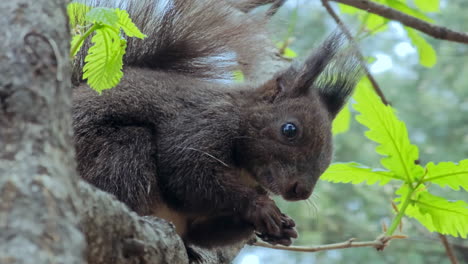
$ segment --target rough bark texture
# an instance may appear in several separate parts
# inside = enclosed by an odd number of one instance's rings
[[[164,220],[151,217],[140,217],[112,196],[80,180],[78,187],[79,197],[86,197],[80,207],[79,213],[82,219],[80,224],[88,242],[86,253],[89,263],[115,264],[150,263],[172,264],[177,263],[189,263],[184,245],[181,239],[176,233],[172,224]],[[244,245],[243,243],[232,247],[212,250],[194,249],[201,257],[201,261],[195,263],[230,263]]]
[[[78,227],[77,211],[73,203],[78,199],[72,183],[72,177],[76,178],[75,165],[72,149],[70,108],[71,104],[71,95],[68,60],[69,38],[65,10],[65,0],[39,0],[35,1],[19,0],[0,1],[0,23],[2,27],[0,47],[0,242],[0,263],[82,263],[82,252],[84,248],[84,238]]]
[[[129,210],[126,206],[110,195],[84,182],[80,181],[78,187],[80,197],[88,197],[83,202],[80,212],[82,219],[80,224],[88,242],[86,253],[89,263],[164,263],[187,263],[187,255],[182,241],[176,234],[171,224],[163,220],[151,218],[142,218]]]
[[[69,57],[69,38],[64,0],[10,0],[0,2],[0,22],[2,26],[0,49],[0,137],[0,263],[136,263],[188,263],[187,255],[181,239],[176,234],[172,225],[164,220],[138,216],[112,196],[99,190],[80,180],[77,175],[71,133],[71,90]],[[198,263],[230,263],[244,244],[240,244],[232,247],[212,250],[194,249],[203,259]],[[287,65],[272,47],[270,56],[255,74],[259,80]]]

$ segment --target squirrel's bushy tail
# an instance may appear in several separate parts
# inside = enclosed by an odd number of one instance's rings
[[[265,42],[264,29],[265,20],[261,18],[248,17],[222,0],[79,0],[78,2],[94,7],[98,6],[125,9],[139,29],[148,36],[143,40],[132,38],[128,40],[127,52],[124,59],[124,66],[131,66],[144,67],[163,71],[178,72],[196,77],[210,79],[227,79],[231,78],[233,71],[256,63],[257,58],[261,57]],[[74,80],[81,79],[81,71],[88,42],[78,55],[74,67]],[[238,62],[242,61],[242,65]]]

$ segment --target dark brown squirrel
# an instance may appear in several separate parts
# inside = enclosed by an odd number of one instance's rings
[[[99,95],[82,82],[73,91],[73,121],[79,173],[86,180],[101,189],[113,194],[139,214],[159,216],[173,222],[185,242],[207,247],[226,245],[248,238],[255,232],[260,238],[272,244],[290,245],[297,236],[294,221],[280,211],[269,194],[278,195],[289,201],[308,199],[317,180],[329,165],[332,157],[331,123],[350,95],[360,72],[355,55],[351,52],[340,52],[342,37],[337,34],[331,36],[305,60],[277,73],[261,84],[249,83],[237,84],[223,80],[235,69],[246,71],[258,64],[264,51],[265,41],[264,20],[253,17],[241,19],[228,2],[217,0],[173,0],[85,1],[87,5],[120,7],[126,9],[136,24],[149,38],[142,40],[129,40],[122,81],[118,86]],[[75,82],[79,81],[83,54],[79,54],[74,70]]]

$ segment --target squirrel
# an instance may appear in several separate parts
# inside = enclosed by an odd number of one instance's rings
[[[225,0],[132,0],[122,1],[100,0],[82,0],[86,5],[116,7],[127,10],[135,23],[148,37],[143,40],[128,39],[128,48],[124,60],[124,77],[119,85],[98,95],[80,80],[84,54],[80,51],[74,65],[73,118],[74,138],[79,175],[85,180],[99,188],[114,195],[138,214],[157,216],[172,222],[185,243],[208,248],[236,243],[255,234],[268,243],[288,246],[297,235],[294,221],[280,210],[270,196],[279,195],[290,202],[309,198],[319,177],[330,164],[332,157],[332,121],[349,97],[360,75],[357,58],[353,52],[342,52],[343,36],[334,33],[304,61],[294,63],[260,83],[251,82],[237,83],[225,81],[235,68],[247,72],[261,62],[266,40],[265,19],[259,15],[240,18],[238,11]]]

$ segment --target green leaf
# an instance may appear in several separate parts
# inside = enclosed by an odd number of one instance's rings
[[[234,71],[233,72],[233,77],[235,82],[239,83],[243,83],[245,79],[243,72],[240,70],[236,70]]]
[[[432,19],[427,16],[423,13],[406,5],[406,4],[398,0],[385,0],[388,6],[389,6],[397,10],[409,15],[427,22],[432,23],[433,21]]]
[[[424,189],[421,189],[414,194],[411,198],[411,202],[406,209],[405,214],[417,220],[427,228],[431,232],[437,232],[458,237],[466,238],[468,234],[468,203],[461,201],[449,201],[441,197],[433,195]],[[401,195],[395,201],[400,203],[407,198],[409,187],[406,185],[396,192]]]
[[[339,3],[338,5],[340,12],[348,14],[355,14],[359,12],[361,10],[354,7],[348,5],[342,4]]]
[[[437,56],[436,52],[430,44],[415,30],[411,28],[407,27],[405,27],[405,31],[406,30],[408,35],[411,40],[413,45],[417,48],[419,56],[419,60],[420,64],[426,67],[430,68],[432,67],[436,64],[437,60]]]
[[[91,41],[94,45],[88,49],[88,54],[85,59],[85,65],[83,71],[83,79],[87,79],[90,87],[100,93],[105,89],[109,89],[117,85],[122,77],[123,55],[125,54],[126,44],[126,40],[120,39],[118,31],[106,26],[103,26],[97,30]]]
[[[286,47],[281,55],[286,58],[292,59],[297,57],[297,53],[293,51],[293,50],[288,47]],[[283,49],[284,42],[277,42],[276,45],[278,49]]]
[[[127,11],[125,10],[117,9],[114,10],[118,17],[118,24],[123,30],[127,36],[132,37],[136,37],[142,39],[146,37],[136,26],[132,21]]]
[[[69,19],[71,28],[74,28],[79,25],[80,26],[84,26],[85,22],[85,16],[91,9],[91,7],[81,3],[71,3],[67,5],[67,12]]]
[[[356,184],[364,182],[369,185],[375,184],[377,181],[381,185],[387,184],[390,180],[405,180],[389,171],[379,170],[374,170],[357,163],[334,163],[323,173],[320,179],[331,182],[338,183],[349,183]]]
[[[365,60],[366,60],[368,64],[372,64],[373,63],[377,60],[376,57],[370,56],[366,57],[365,56]]]
[[[358,102],[352,106],[361,114],[356,116],[356,120],[369,129],[365,134],[370,139],[380,144],[376,149],[376,152],[386,157],[381,159],[381,164],[386,168],[405,180],[407,182],[412,182],[424,173],[423,168],[415,163],[418,158],[418,148],[410,143],[407,130],[405,125],[402,121],[398,120],[392,108],[383,104],[381,100],[372,89],[372,86],[367,78],[363,78],[359,83],[353,98]]]
[[[338,114],[335,118],[332,125],[332,131],[333,135],[337,135],[338,134],[347,132],[350,128],[351,114],[349,107],[349,104],[346,104],[343,108]]]
[[[291,49],[287,47],[284,51],[283,56],[283,57],[293,59],[291,58],[295,58],[297,57],[297,53]]]
[[[419,10],[423,11],[424,12],[438,12],[440,11],[439,7],[440,3],[439,0],[415,0],[415,3]]]
[[[427,174],[424,179],[424,182],[431,182],[436,184],[442,187],[448,186],[455,190],[460,190],[460,186],[461,187],[468,191],[468,159],[466,159],[461,161],[457,164],[452,162],[441,162],[437,164],[437,165],[431,162],[426,165]]]
[[[375,34],[384,31],[388,29],[388,25],[387,24],[389,20],[385,18],[378,15],[372,14],[368,14],[364,22],[368,31],[372,32],[372,34]]]
[[[111,27],[115,27],[117,24],[119,20],[119,18],[115,11],[115,9],[102,7],[96,7],[89,11],[86,15],[86,20],[91,22],[95,24],[99,24],[106,25]]]

